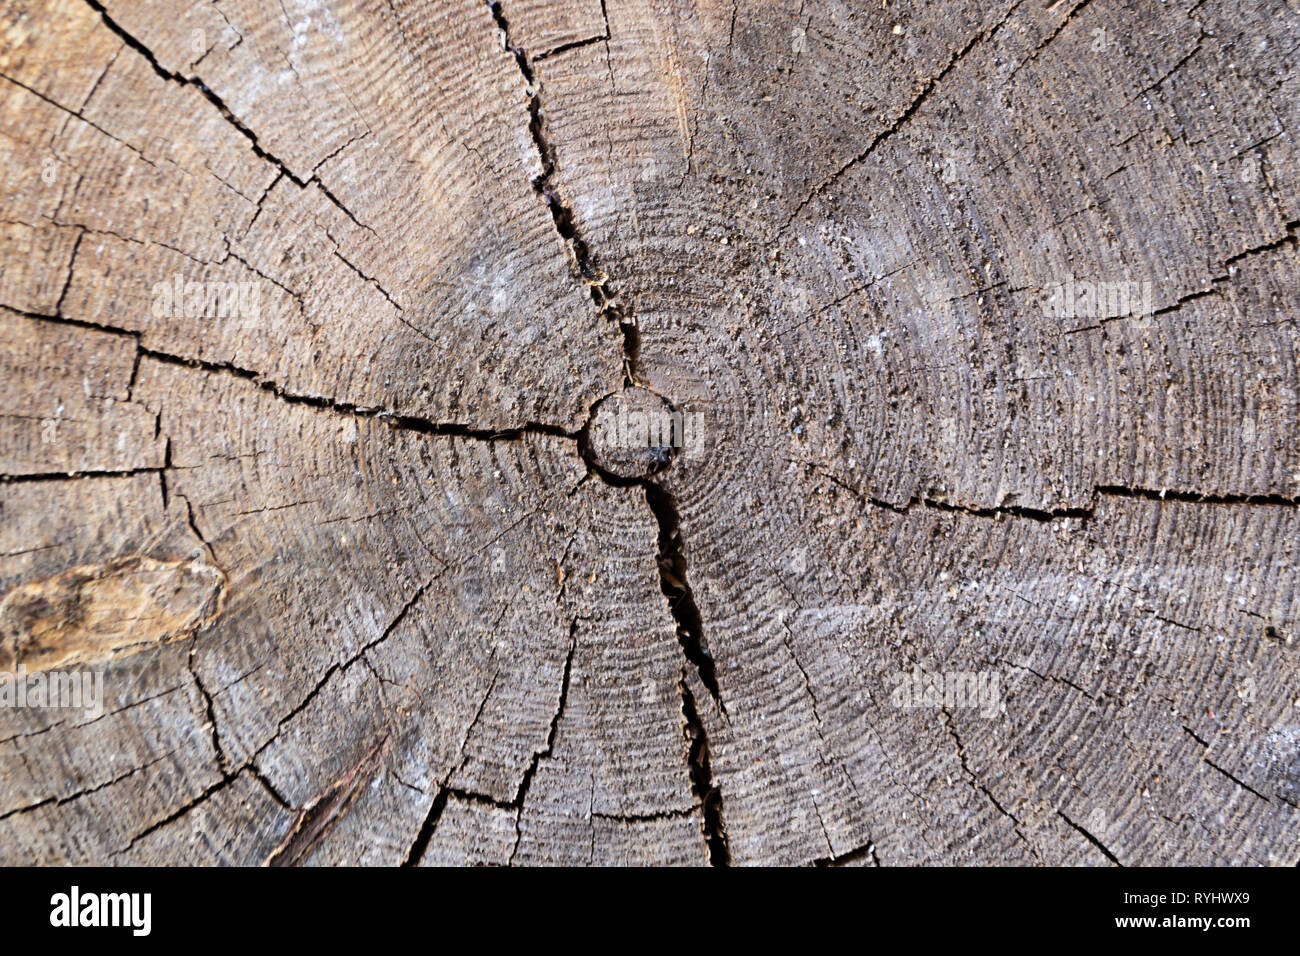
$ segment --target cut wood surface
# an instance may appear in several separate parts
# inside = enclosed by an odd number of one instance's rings
[[[1300,304],[1299,5],[1293,0],[862,0],[858,3],[602,0],[0,0],[0,664],[11,682],[102,674],[102,707],[0,706],[0,862],[160,864],[1269,864],[1300,862]]]

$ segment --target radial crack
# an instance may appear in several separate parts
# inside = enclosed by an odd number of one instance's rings
[[[712,866],[726,867],[731,865],[730,847],[723,818],[723,802],[720,789],[714,784],[711,771],[709,742],[706,730],[699,716],[694,696],[684,677],[679,684],[688,743],[688,762],[692,791],[701,808],[704,837]]]
[[[541,105],[541,85],[532,62],[524,49],[512,44],[510,28],[499,0],[485,0],[492,17],[503,36],[506,49],[511,53],[525,82],[528,98],[529,132],[541,163],[542,172],[532,180],[532,187],[545,203],[557,232],[569,248],[579,275],[588,289],[593,302],[601,317],[619,327],[623,337],[621,347],[625,386],[636,384],[639,341],[635,321],[627,311],[615,301],[616,296],[607,273],[600,268],[586,241],[580,234],[574,221],[572,208],[566,203],[552,182],[555,169],[555,150],[546,138],[544,118]]]
[[[223,118],[249,141],[252,150],[257,157],[269,163],[301,189],[314,184],[325,197],[357,227],[377,235],[372,227],[362,222],[339,200],[314,171],[306,178],[296,175],[284,161],[264,148],[256,134],[242,121],[233,112],[215,92],[197,76],[188,76],[166,69],[148,47],[118,23],[99,0],[86,0],[87,4],[99,14],[106,26],[128,46],[145,59],[156,74],[165,80],[194,88],[216,107]]]

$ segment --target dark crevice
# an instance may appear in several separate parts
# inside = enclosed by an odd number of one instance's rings
[[[536,55],[535,59],[540,62],[551,57],[599,43],[608,41],[608,35],[597,35],[578,40],[563,43]]]
[[[417,866],[424,856],[434,831],[448,801],[450,790],[440,787],[433,800],[429,811],[414,841],[402,866],[407,867]]]
[[[446,782],[456,773],[452,770],[440,785],[402,866],[418,866],[424,856],[452,796],[461,801],[515,814],[515,848],[511,850],[510,863],[519,851],[521,835],[520,825],[529,790],[541,762],[555,751],[555,742],[568,700],[573,671],[573,661],[577,648],[577,619],[569,624],[569,648],[564,660],[564,673],[560,683],[559,697],[543,747],[535,752],[511,800],[504,800],[479,792],[451,786]],[[712,832],[719,832],[722,825],[722,806],[708,774],[707,740],[691,704],[688,716],[688,724],[692,738],[692,783],[695,791],[709,795],[705,815]],[[695,806],[683,809],[641,814],[618,814],[594,813],[590,816],[612,821],[634,823],[686,817],[695,812]],[[682,683],[682,694],[688,692]]]
[[[1202,504],[1280,506],[1295,507],[1300,506],[1300,499],[1276,494],[1204,493],[1173,490],[1160,490],[1141,488],[1130,488],[1119,486],[1099,486],[1096,490],[1097,495],[1122,498]]]
[[[86,0],[87,4],[99,14],[106,26],[128,46],[145,59],[156,74],[165,80],[194,88],[216,107],[224,119],[247,139],[254,154],[270,164],[301,189],[314,184],[326,198],[356,226],[374,234],[374,230],[362,222],[341,202],[315,173],[304,179],[293,173],[284,161],[265,149],[254,132],[232,112],[222,99],[197,76],[188,76],[165,69],[151,50],[119,24],[107,11],[99,0]]]
[[[1072,820],[1062,811],[1058,810],[1057,813],[1069,826],[1078,832],[1103,854],[1107,858],[1116,866],[1123,866],[1113,853],[1102,844],[1095,836]]]
[[[75,240],[69,259],[65,281],[55,306],[56,315],[62,316],[64,303],[72,282],[75,262],[81,243],[85,235],[85,230],[81,229]]]
[[[558,704],[550,725],[545,745],[542,750],[534,753],[532,760],[521,781],[514,798],[509,804],[496,804],[501,807],[513,809],[515,813],[515,841],[507,864],[512,866],[522,841],[522,826],[523,810],[532,780],[542,759],[552,756],[559,725],[565,711],[570,684],[573,657],[576,649],[577,635],[577,619],[570,623],[570,645],[564,667]]]
[[[514,798],[508,806],[521,810],[525,801],[533,778],[542,759],[550,757],[553,752],[559,725],[565,711],[570,685],[573,659],[576,650],[577,634],[577,621],[570,624],[570,643],[564,666],[558,703],[553,715],[543,749],[534,753],[532,759],[521,780]]]
[[[617,326],[623,332],[622,353],[625,387],[637,383],[637,357],[638,343],[634,317],[618,303],[608,275],[599,265],[574,221],[572,208],[565,202],[552,182],[556,165],[554,149],[547,139],[541,104],[541,86],[527,52],[512,43],[509,24],[499,0],[485,0],[494,22],[503,35],[506,48],[512,55],[525,82],[528,96],[529,132],[542,166],[542,172],[532,180],[532,187],[546,205],[557,232],[569,247],[579,276],[587,286],[593,303],[601,317]],[[606,38],[594,38],[590,43]]]
[[[31,312],[0,305],[11,313],[36,320],[60,323],[135,339],[139,355],[175,367],[200,370],[216,374],[227,374],[253,383],[285,402],[357,417],[377,419],[395,428],[430,435],[462,438],[483,441],[519,441],[529,434],[542,435],[576,441],[580,434],[549,423],[532,421],[519,425],[490,429],[457,422],[439,422],[418,416],[402,415],[378,406],[361,406],[327,397],[294,393],[256,371],[227,362],[217,362],[167,353],[141,344],[142,332],[65,316]],[[77,472],[74,477],[107,475],[149,473],[160,469],[149,467],[120,472]],[[0,476],[0,480],[38,480],[71,476],[70,475]]]
[[[84,319],[65,316],[61,312],[53,313],[45,313],[26,310],[7,305],[0,305],[2,309],[16,315],[35,320],[59,323],[110,334],[128,337],[138,340],[140,336],[139,332]]]
[[[113,471],[90,470],[69,472],[29,473],[13,475],[0,475],[0,484],[63,481],[73,479],[128,478],[148,474],[162,474],[164,468],[160,467],[146,467]]]
[[[816,867],[833,867],[842,866],[863,859],[869,858],[875,867],[881,866],[874,842],[869,839],[865,844],[840,854],[817,859],[812,863]]]
[[[1207,756],[1202,758],[1205,763],[1241,788],[1265,802],[1270,802],[1268,797],[1253,788],[1228,771],[1218,765],[1212,761]]]
[[[188,667],[196,686],[205,702],[206,717],[210,727],[211,741],[219,769],[223,775],[228,774],[228,760],[221,742],[215,711],[213,698],[204,685],[194,665],[194,651],[192,647],[188,660]]]
[[[163,465],[159,472],[161,502],[163,511],[168,512],[170,504],[170,492],[167,475],[168,471],[172,466],[171,455],[171,440],[168,436],[164,441],[164,454]],[[158,437],[161,415],[157,415],[155,429],[155,438]],[[192,511],[191,514],[191,529],[195,530],[192,523]],[[137,358],[139,354],[137,350]]]
[[[1232,280],[1235,274],[1235,266],[1242,261],[1295,244],[1297,230],[1300,226],[1300,219],[1284,223],[1285,232],[1281,237],[1244,250],[1224,259],[1222,273],[1212,277],[1206,287],[1192,291],[1179,297],[1167,305],[1151,312],[1149,318],[1157,318],[1177,311],[1188,303],[1220,294],[1221,287]],[[1128,316],[1105,317],[1095,324],[1069,330],[1065,334],[1073,334],[1101,329],[1113,322],[1122,320]]]
[[[118,856],[129,851],[141,840],[185,816],[235,780],[239,776],[237,772],[226,775],[169,814],[149,825],[134,835],[123,848],[111,855]]]
[[[210,543],[197,526],[193,505],[188,497],[181,495],[181,499],[185,502],[187,524],[191,531],[202,544],[211,562],[215,565],[217,564],[215,552]],[[166,473],[165,469],[162,475],[165,482]],[[168,439],[168,448],[170,452],[170,439]],[[170,460],[167,465],[170,467]]]
[[[1008,505],[977,507],[948,502],[925,495],[916,495],[900,505],[868,494],[821,466],[806,462],[833,483],[869,505],[903,515],[908,514],[914,507],[987,518],[1015,517],[1041,522],[1051,522],[1066,519],[1091,520],[1095,513],[1098,499],[1103,497],[1124,499],[1211,505],[1244,505],[1300,508],[1300,498],[1273,493],[1205,493],[1182,490],[1104,485],[1094,487],[1090,503],[1085,507],[1067,507],[1055,509],[1040,509],[1026,506]]]
[[[135,146],[115,136],[99,125],[87,119],[82,113],[89,100],[89,95],[80,110],[74,110],[55,100],[22,82],[0,71],[0,78],[20,88],[51,106],[68,114],[78,119],[101,134],[119,144],[133,153],[143,162],[150,167],[156,168],[156,164],[150,160]]]
[[[1042,522],[1047,522],[1067,518],[1088,519],[1092,513],[1092,508],[1068,508],[1049,510],[1010,505],[990,507],[975,507],[946,502],[929,496],[915,495],[902,504],[893,503],[865,492],[823,467],[812,464],[815,469],[833,483],[867,504],[902,515],[907,514],[915,507],[988,518],[1017,517]]]
[[[252,777],[257,780],[275,802],[284,809],[291,810],[295,809],[283,794],[279,791],[256,765],[248,764],[246,768]]]
[[[620,319],[620,327],[622,334],[622,341],[621,345],[624,368],[624,388],[642,384],[638,378],[641,344],[640,330],[638,324],[631,318],[625,316]]]
[[[1070,679],[1049,673],[1042,673],[1026,665],[997,658],[992,662],[1005,666],[1025,671],[1045,682],[1062,684],[1071,688],[1095,704],[1100,704],[1098,698]],[[1102,691],[1102,697],[1112,696]]]
[[[492,798],[450,786],[449,782],[463,767],[468,757],[466,749],[476,726],[479,722],[496,685],[499,674],[499,668],[493,675],[474,715],[468,726],[460,746],[461,761],[448,771],[439,784],[429,811],[413,842],[403,866],[410,867],[417,866],[422,859],[450,796],[454,795],[463,800],[481,800],[495,805],[499,802]]]
[[[919,498],[903,506],[896,506],[883,501],[872,501],[881,506],[903,514],[914,504],[937,510],[983,517],[998,517],[1003,516],[1024,518],[1040,522],[1049,522],[1064,519],[1090,519],[1095,512],[1097,497],[1121,498],[1134,500],[1169,501],[1188,503],[1233,505],[1300,506],[1300,499],[1274,494],[1201,493],[1168,489],[1153,489],[1102,484],[1094,489],[1093,500],[1087,507],[1070,507],[1047,510],[1021,506],[973,507],[950,503],[931,498]]]
[[[402,307],[375,277],[368,275],[340,252],[338,243],[327,232],[327,236],[334,244],[333,255],[350,270],[365,282],[373,287],[399,314],[404,311]],[[425,332],[417,328],[402,318],[401,320],[423,337],[436,344],[435,340]]]
[[[274,743],[285,726],[311,704],[336,674],[344,674],[370,651],[389,638],[437,579],[437,574],[417,589],[389,623],[381,634],[366,644],[351,657],[343,661],[331,663],[312,688],[297,705],[277,721],[276,730],[252,755],[244,766],[251,764]],[[378,747],[386,743],[386,739]]]
[[[133,358],[133,362],[131,372],[126,387],[126,401],[129,403],[133,402],[133,395],[134,389],[137,379],[142,356],[137,348]],[[157,437],[157,430],[154,435]]]
[[[546,423],[529,422],[524,425],[498,429],[481,429],[458,423],[440,423],[409,416],[384,415],[385,420],[394,427],[423,434],[483,441],[519,441],[529,434],[542,435],[569,440],[576,440],[576,434]]]
[[[301,295],[290,288],[281,281],[266,273],[234,251],[228,248],[226,259],[234,259],[250,271],[278,288],[291,298],[296,304],[300,316],[306,319],[307,315],[306,305]],[[226,240],[228,247],[230,241]],[[260,213],[260,203],[258,212]]]
[[[647,502],[659,527],[658,556],[661,589],[668,601],[670,611],[676,623],[677,637],[687,660],[694,666],[701,680],[722,713],[727,714],[721,697],[714,661],[705,638],[702,618],[687,578],[687,566],[680,529],[680,519],[673,496],[656,483],[645,479],[641,484]]]
[[[440,788],[450,796],[455,797],[459,800],[495,809],[516,812],[522,808],[513,800],[504,800],[476,791],[450,786],[444,786]]]
[[[416,416],[400,415],[383,408],[361,406],[324,397],[292,393],[257,372],[228,363],[220,363],[178,356],[139,346],[141,353],[152,359],[172,366],[201,369],[213,373],[223,373],[252,382],[285,402],[357,417],[377,419],[397,429],[431,435],[487,441],[508,440],[522,440],[527,434],[539,434],[571,440],[577,440],[577,434],[551,424],[535,422],[499,429],[481,429],[462,423],[438,422]]]
[[[559,726],[566,709],[572,674],[572,666],[577,644],[577,620],[570,622],[570,641],[564,664],[558,701],[542,749],[534,752],[512,799],[507,801],[474,791],[450,786],[448,782],[461,767],[452,770],[438,787],[435,797],[403,864],[407,867],[417,866],[424,854],[450,797],[454,796],[463,801],[476,803],[496,809],[511,811],[516,814],[516,852],[519,844],[519,823],[532,781],[542,760],[553,753]],[[489,686],[488,693],[484,698],[466,736],[467,741],[482,712],[493,687]]]
[[[648,477],[624,477],[609,471],[600,465],[591,443],[590,422],[577,436],[579,450],[591,473],[613,487],[640,487],[658,526],[657,562],[660,578],[660,587],[676,625],[676,633],[686,659],[694,666],[703,684],[724,716],[726,709],[721,697],[715,664],[704,631],[703,620],[688,579],[688,568],[680,526],[680,517],[675,498],[660,484]]]
[[[675,499],[664,487],[647,477],[629,478],[612,473],[600,465],[591,444],[590,421],[577,437],[579,450],[591,473],[610,486],[623,488],[640,487],[658,526],[657,561],[661,588],[675,623],[676,636],[687,661],[692,667],[725,720],[728,715],[720,693],[715,664],[705,637],[702,617],[688,581],[685,551],[680,528],[680,516]],[[723,817],[722,793],[712,780],[707,733],[684,672],[680,688],[688,745],[688,769],[692,790],[702,811],[704,837],[712,866],[730,866],[731,858]]]
[[[155,765],[175,753],[175,748],[152,759],[145,763],[126,772],[94,786],[61,797],[51,796],[27,805],[16,807],[0,814],[0,821],[48,806],[61,806],[88,796],[121,782]]]
[[[463,802],[472,803],[498,810],[510,811],[518,815],[523,806],[515,801],[504,801],[485,794],[444,784],[438,787],[435,797],[416,837],[401,867],[417,867],[427,851],[428,846],[449,801],[453,797]]]
[[[554,149],[547,139],[537,74],[525,51],[511,42],[510,28],[499,0],[485,1],[528,88],[529,132],[541,163],[542,173],[533,179],[532,187],[545,203],[557,232],[570,248],[577,272],[588,288],[593,304],[604,319],[617,325],[622,333],[621,349],[625,388],[638,384],[640,336],[632,315],[615,301],[615,292],[577,228],[571,207],[564,201],[552,182],[556,166]],[[702,618],[687,580],[678,509],[671,494],[647,478],[622,478],[599,466],[590,444],[590,422],[576,437],[579,450],[591,472],[615,487],[640,486],[659,527],[657,558],[662,592],[667,599],[681,649],[725,717],[714,665],[703,634]],[[712,782],[707,735],[692,694],[684,678],[680,688],[689,739],[688,762],[692,788],[702,809],[705,839],[713,865],[730,865],[730,854],[722,819],[722,795]],[[537,764],[535,759],[515,801],[521,809],[528,782]]]
[[[592,811],[591,816],[596,819],[628,824],[633,824],[686,818],[694,814],[699,808],[695,805],[681,809],[657,811],[643,813],[621,814]]]
[[[1229,268],[1244,260],[1267,252],[1276,251],[1296,242],[1296,232],[1300,227],[1300,220],[1292,220],[1284,224],[1284,234],[1276,239],[1244,250],[1231,256],[1224,260],[1224,267]]]
[[[1036,46],[1012,71],[1008,78],[1008,82],[1026,65],[1036,59],[1039,55],[1069,24],[1080,11],[1089,4],[1092,0],[1083,0],[1069,10],[1059,24],[1042,40]]]
[[[921,498],[916,501],[924,507],[936,510],[968,514],[979,517],[995,517],[1004,516],[1025,518],[1041,522],[1048,522],[1065,518],[1089,518],[1092,512],[1092,508],[1066,508],[1045,510],[1022,506],[1006,505],[988,508],[972,507],[954,504],[931,498]],[[899,509],[893,506],[885,505],[896,510],[906,510],[906,507]]]
[[[1144,87],[1128,100],[1130,104],[1134,103],[1162,85],[1196,55],[1200,52],[1206,39],[1210,39],[1214,36],[1202,28],[1191,49],[1179,59],[1166,71],[1160,77]]]
[[[946,65],[930,78],[904,109],[890,124],[875,135],[863,150],[843,164],[811,191],[784,220],[776,234],[783,234],[812,201],[823,194],[849,170],[869,158],[876,149],[897,132],[915,115],[933,91],[959,62],[967,56],[977,44],[994,33],[1007,22],[1020,4],[1016,4],[1001,21],[977,33],[949,59]]]
[[[951,713],[946,706],[941,709],[948,732],[955,744],[959,764],[973,788],[984,795],[1001,814],[1011,821],[1016,834],[1040,863],[1042,861],[1037,849],[1022,831],[1019,819],[1007,810],[988,788],[979,779],[968,764],[964,746],[958,733]]]
[[[723,802],[720,790],[714,783],[712,777],[708,736],[699,715],[694,696],[684,677],[679,684],[688,745],[688,765],[692,791],[702,810],[704,838],[712,866],[726,867],[731,865],[731,855],[723,815]]]

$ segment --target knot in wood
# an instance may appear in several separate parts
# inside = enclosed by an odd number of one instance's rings
[[[589,461],[598,468],[614,476],[634,480],[650,476],[666,468],[683,445],[684,433],[683,415],[661,396],[645,388],[632,386],[606,396],[595,405],[587,428],[586,445]]]

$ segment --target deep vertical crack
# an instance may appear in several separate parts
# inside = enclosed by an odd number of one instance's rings
[[[511,805],[522,810],[533,778],[542,759],[552,756],[559,725],[566,709],[577,638],[577,623],[575,619],[570,626],[570,643],[564,665],[558,702],[551,721],[543,749],[534,753],[532,759],[521,780]]]
[[[692,791],[699,803],[703,822],[704,837],[712,866],[726,867],[731,865],[730,849],[722,814],[723,806],[721,791],[713,782],[710,761],[710,752],[708,736],[698,712],[695,698],[684,678],[679,685],[688,741],[688,762]]]
[[[439,787],[426,817],[414,841],[402,866],[407,867],[413,867],[418,865],[424,856],[434,831],[447,804],[451,792],[445,787]]]
[[[510,27],[500,0],[484,0],[526,84],[530,135],[541,163],[541,173],[532,179],[532,188],[543,199],[557,232],[571,250],[577,273],[584,282],[601,317],[618,326],[622,334],[621,349],[625,388],[637,385],[640,335],[630,311],[618,303],[609,276],[600,266],[574,222],[573,212],[553,182],[556,164],[555,149],[547,139],[538,76],[526,50],[512,43]],[[612,486],[640,486],[658,527],[658,564],[661,590],[668,602],[680,647],[721,713],[727,715],[719,690],[715,667],[703,631],[702,619],[686,576],[686,565],[676,501],[663,487],[647,479],[627,479],[611,474],[595,461],[584,435],[579,437],[579,449],[592,471]],[[692,789],[701,806],[705,837],[712,865],[730,865],[730,854],[723,822],[721,793],[712,780],[707,733],[698,713],[695,698],[683,678],[681,692],[689,744],[688,761]],[[521,807],[536,759],[513,802]],[[563,689],[567,694],[568,676],[567,662]]]
[[[694,668],[718,709],[725,717],[727,712],[721,696],[714,660],[704,633],[703,620],[688,579],[688,567],[680,526],[680,516],[675,497],[660,484],[648,477],[632,477],[622,476],[608,470],[598,460],[591,441],[591,421],[577,436],[579,452],[592,473],[610,486],[621,488],[639,487],[658,527],[656,563],[658,567],[661,593],[665,596],[670,613],[674,620],[677,638],[687,660]]]
[[[720,694],[714,662],[705,637],[702,619],[687,577],[687,567],[680,530],[680,518],[674,497],[654,481],[643,479],[639,483],[659,527],[658,558],[661,591],[665,596],[676,626],[676,634],[686,660],[692,665],[724,718],[727,712]],[[723,801],[720,788],[714,783],[711,770],[709,740],[693,694],[683,674],[680,690],[688,740],[688,767],[692,790],[700,805],[705,839],[712,866],[730,866],[730,850],[723,818]]]
[[[526,84],[528,98],[529,132],[542,166],[542,172],[532,179],[532,187],[545,203],[557,232],[569,247],[578,273],[585,285],[600,316],[618,327],[622,334],[621,350],[625,387],[636,384],[639,337],[631,312],[618,303],[608,274],[600,268],[574,221],[572,208],[565,201],[552,181],[555,170],[555,152],[546,135],[541,103],[541,86],[534,67],[526,51],[512,42],[509,23],[499,0],[484,0],[495,23],[502,34],[507,51],[511,53]]]
[[[726,710],[720,694],[715,665],[704,634],[702,618],[687,578],[687,567],[680,530],[680,519],[674,497],[656,483],[646,480],[641,483],[647,503],[658,524],[658,560],[661,590],[667,599],[676,627],[677,636],[685,657],[695,668],[701,680],[721,712],[725,714]]]
[[[691,666],[725,720],[727,714],[718,683],[715,664],[704,633],[703,620],[687,577],[687,564],[680,526],[680,516],[675,497],[661,485],[646,477],[629,478],[607,471],[597,459],[590,443],[590,421],[578,438],[578,447],[592,474],[614,487],[641,489],[658,526],[657,561],[661,589],[675,624],[675,632],[686,662]],[[730,866],[730,850],[723,817],[723,801],[720,788],[714,783],[710,764],[708,737],[685,671],[679,684],[688,745],[688,769],[692,792],[699,804],[703,820],[703,833],[712,866]]]

